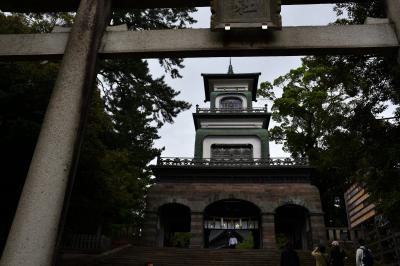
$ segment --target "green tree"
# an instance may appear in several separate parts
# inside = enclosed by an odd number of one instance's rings
[[[292,70],[284,76],[277,78],[273,85],[283,87],[282,96],[274,100],[272,119],[280,124],[270,129],[270,135],[271,139],[284,144],[284,150],[290,153],[294,157],[308,157],[312,165],[317,167],[315,181],[321,192],[323,206],[326,213],[326,220],[329,225],[341,225],[345,224],[344,205],[341,206],[342,211],[332,208],[336,196],[341,195],[348,183],[347,167],[352,158],[330,156],[327,152],[340,153],[344,151],[334,151],[330,148],[340,145],[344,147],[350,147],[342,144],[348,140],[339,126],[348,112],[348,106],[344,103],[347,98],[345,94],[336,88],[329,85],[325,73],[330,73],[331,69],[324,67],[318,68],[309,65],[314,58],[304,58],[302,67]],[[334,163],[343,166],[339,169],[332,166],[332,159],[339,160]],[[272,90],[272,86],[263,85],[267,89]]]
[[[302,66],[275,80],[273,84],[267,82],[262,85],[262,96],[273,97],[272,90],[273,85],[281,87],[283,91],[282,96],[274,100],[273,111],[273,118],[279,125],[271,129],[271,138],[284,144],[284,149],[295,157],[308,156],[312,164],[317,166],[316,183],[321,190],[322,200],[328,225],[341,225],[345,222],[344,209],[334,208],[335,198],[342,197],[344,190],[355,180],[364,183],[381,211],[396,224],[400,221],[396,215],[400,209],[398,169],[399,162],[399,108],[400,98],[399,87],[400,81],[399,68],[396,61],[396,56],[379,57],[372,55],[353,55],[351,56],[319,56],[307,57],[302,60]],[[336,10],[339,15],[346,11],[350,18],[338,20],[338,23],[347,24],[363,23],[367,16],[384,17],[382,1],[374,1],[370,3],[337,4]],[[390,106],[397,107],[395,114],[396,119],[384,120],[378,118]]]
[[[106,174],[106,183],[110,189],[111,196],[106,216],[115,223],[140,223],[139,219],[143,216],[144,204],[144,196],[151,181],[151,173],[147,166],[151,160],[161,153],[161,150],[154,148],[154,140],[159,139],[158,130],[165,123],[172,123],[177,114],[187,109],[191,106],[183,101],[174,100],[180,94],[164,83],[164,77],[154,79],[149,73],[148,65],[145,60],[135,59],[115,59],[102,61],[100,67],[99,78],[104,96],[106,110],[112,120],[113,136],[110,142],[111,151],[104,159],[103,163]],[[150,10],[137,10],[127,13],[114,12],[110,24],[115,25],[125,23],[130,30],[158,29],[169,28],[182,28],[194,22],[189,13],[196,9],[152,9]],[[160,62],[172,77],[180,77],[178,69],[183,67],[182,59],[175,58],[171,59],[160,59]]]
[[[242,242],[237,245],[237,249],[253,249],[254,247],[254,238],[252,234],[248,234],[244,239],[243,242]]]
[[[146,189],[151,182],[148,164],[161,150],[153,148],[153,141],[158,138],[158,129],[165,123],[171,123],[178,113],[189,108],[189,104],[174,99],[179,93],[165,84],[164,77],[154,78],[150,76],[147,61],[138,59],[103,60],[100,65],[101,70],[98,79],[98,88],[93,95],[81,154],[71,198],[71,205],[66,223],[66,231],[93,233],[100,230],[107,232],[112,223],[139,224],[142,214]],[[50,95],[58,70],[59,62],[4,62],[0,64],[0,131],[1,137],[0,144],[2,168],[6,178],[1,178],[2,195],[9,194],[2,190],[12,191],[12,205],[9,198],[4,198],[2,206],[7,221],[2,223],[0,244],[3,245],[16,207]],[[194,22],[189,13],[196,9],[155,9],[153,10],[135,10],[130,13],[114,13],[110,24],[127,23],[130,29],[182,28]],[[69,26],[73,23],[74,13],[37,14],[16,14],[6,15],[0,12],[0,33],[23,33],[50,32],[55,25]],[[174,77],[180,77],[178,69],[183,67],[181,59],[159,59],[168,74]]]

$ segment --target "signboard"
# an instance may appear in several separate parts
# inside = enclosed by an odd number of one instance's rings
[[[212,0],[211,5],[212,16],[211,21],[211,30],[219,30],[223,29],[228,30],[238,28],[252,29],[256,28],[260,29],[281,29],[282,26],[280,13],[281,9],[280,0]]]
[[[375,205],[369,201],[369,195],[362,186],[357,183],[355,183],[346,191],[344,196],[345,200],[348,218],[349,226],[350,229],[353,229],[364,222],[373,217],[377,214],[376,212]]]

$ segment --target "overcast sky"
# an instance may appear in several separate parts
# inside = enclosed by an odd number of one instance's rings
[[[184,61],[185,68],[179,72],[184,76],[180,79],[173,79],[168,76],[165,79],[170,86],[181,93],[178,98],[189,102],[193,105],[190,110],[180,113],[173,124],[167,124],[160,131],[161,139],[155,142],[157,147],[165,147],[165,151],[162,154],[163,157],[193,157],[194,151],[195,130],[192,117],[196,103],[203,107],[209,107],[209,102],[204,103],[204,88],[201,73],[226,73],[230,59],[226,57],[217,57],[215,58],[189,58]],[[272,81],[281,75],[286,74],[289,70],[301,66],[300,57],[295,57],[233,57],[232,62],[233,68],[235,73],[241,73],[262,72],[259,82],[266,81]],[[325,25],[336,20],[336,16],[333,10],[333,5],[305,5],[301,6],[282,6],[282,20],[283,26],[318,25]],[[193,28],[209,28],[211,12],[209,7],[205,8],[200,8],[194,17],[199,21]],[[163,69],[159,65],[157,60],[148,60],[151,73],[155,78],[165,74]],[[271,157],[280,157],[289,156],[282,149],[280,145],[270,142],[270,151]],[[264,102],[257,102],[254,106],[266,104]],[[277,89],[276,93],[280,96],[280,91]]]

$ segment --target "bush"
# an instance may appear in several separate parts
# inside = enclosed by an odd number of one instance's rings
[[[237,246],[238,249],[253,249],[254,247],[254,239],[252,235],[253,234],[249,234],[243,241],[244,242],[239,243]]]
[[[175,232],[171,239],[171,243],[173,247],[177,247],[188,248],[190,244],[191,234],[190,232]]]
[[[288,243],[288,238],[283,234],[277,234],[276,237],[276,244],[278,249],[283,249],[286,245],[287,241]]]

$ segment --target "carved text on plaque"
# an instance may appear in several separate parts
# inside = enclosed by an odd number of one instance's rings
[[[228,24],[232,29],[237,28],[262,28],[262,26],[267,26],[267,28],[281,29],[280,0],[212,0],[211,6],[212,14],[211,26],[213,30],[224,29]]]

